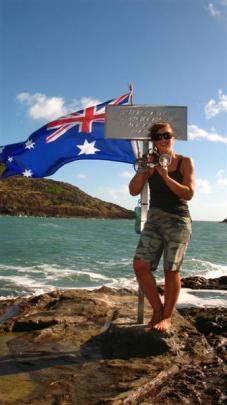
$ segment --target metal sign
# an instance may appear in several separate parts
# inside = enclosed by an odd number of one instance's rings
[[[187,140],[187,107],[183,106],[150,106],[132,105],[114,106],[108,105],[106,108],[105,131],[105,137],[113,139],[149,140],[149,129],[153,124],[161,122],[167,122],[171,124],[177,139]]]

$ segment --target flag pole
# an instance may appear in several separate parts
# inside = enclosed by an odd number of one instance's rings
[[[130,83],[129,86],[129,104],[132,105],[133,105],[134,88],[134,87],[133,83]]]
[[[142,191],[141,196],[141,217],[140,230],[142,231],[145,222],[147,217],[148,205],[148,184],[146,183]],[[137,322],[138,324],[142,324],[144,320],[144,294],[140,287],[139,286],[138,293],[138,297],[137,318]],[[130,83],[129,86],[129,91],[130,93],[129,98],[129,102],[132,106],[133,104],[134,87],[132,83]],[[149,141],[143,141],[143,154],[147,152],[149,148]],[[141,155],[139,147],[139,142],[140,141],[136,140],[137,158],[141,158]]]
[[[139,145],[139,141],[137,140],[131,140],[131,141],[133,148],[135,154],[137,159],[141,158],[141,153]],[[129,104],[132,105],[133,105],[134,88],[134,87],[133,83],[130,83],[129,86]]]

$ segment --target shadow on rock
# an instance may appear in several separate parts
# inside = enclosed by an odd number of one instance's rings
[[[90,339],[84,344],[81,347],[81,353],[82,357],[91,358],[99,353],[101,359],[120,359],[127,360],[131,358],[145,358],[147,357],[161,355],[168,351],[169,348],[165,340],[165,335],[155,331],[147,331],[144,326],[134,325],[127,326],[117,325],[111,325],[111,327],[105,332]]]

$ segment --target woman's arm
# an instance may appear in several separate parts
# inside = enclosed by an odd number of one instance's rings
[[[195,183],[195,179],[194,164],[192,159],[184,157],[182,162],[183,180],[182,184],[179,183],[170,177],[169,178],[168,172],[168,168],[163,167],[159,165],[156,168],[156,169],[162,177],[167,185],[171,190],[174,193],[179,197],[184,199],[187,200],[191,200],[194,194]]]
[[[146,172],[140,173],[136,173],[134,177],[132,179],[129,184],[129,191],[132,196],[135,196],[141,193],[143,188],[149,177],[153,174],[154,170],[153,168],[150,168],[145,171]]]

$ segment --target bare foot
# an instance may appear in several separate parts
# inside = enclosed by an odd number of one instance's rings
[[[165,318],[161,320],[153,326],[153,329],[163,332],[166,332],[171,326],[171,318]]]
[[[163,309],[162,309],[158,311],[153,311],[153,314],[151,319],[148,324],[148,327],[151,329],[162,320],[163,316]]]

